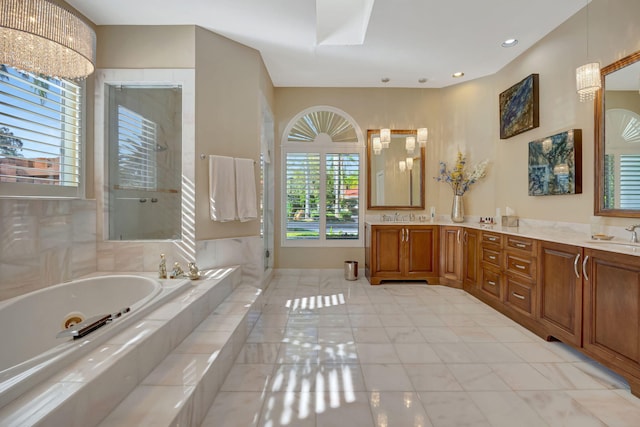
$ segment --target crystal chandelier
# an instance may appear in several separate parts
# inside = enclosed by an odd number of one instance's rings
[[[83,79],[94,71],[96,36],[92,28],[74,13],[50,1],[44,0],[0,0],[0,63],[13,67],[19,70],[60,78],[73,79]]]

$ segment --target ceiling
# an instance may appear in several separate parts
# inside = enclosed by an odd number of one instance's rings
[[[275,87],[418,87],[439,88],[495,73],[586,5],[588,0],[280,0],[113,0],[105,1],[83,0],[66,1],[98,25],[198,25],[260,51]],[[340,42],[340,28],[355,23],[364,38],[363,44],[358,41]],[[502,48],[500,43],[509,38],[516,38],[519,44],[509,48]],[[458,71],[466,73],[460,78],[453,78],[452,74]],[[316,16],[322,16],[321,27],[316,26]],[[337,37],[326,37],[332,30]],[[389,78],[387,83],[382,83],[381,78]]]

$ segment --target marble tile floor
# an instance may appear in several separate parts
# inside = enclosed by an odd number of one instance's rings
[[[442,286],[408,283],[371,286],[363,276],[356,281],[345,281],[340,270],[286,270],[277,272],[266,290],[263,310],[201,426],[333,426],[428,426],[443,427],[466,426],[482,427],[523,426],[600,426],[623,427],[640,425],[640,399],[631,395],[624,379],[562,343],[543,340],[463,291]]]

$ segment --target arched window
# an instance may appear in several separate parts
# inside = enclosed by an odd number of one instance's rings
[[[361,201],[362,166],[364,146],[362,133],[350,116],[334,107],[320,106],[305,110],[292,119],[285,131],[282,142],[283,168],[283,216],[283,246],[361,246],[362,225],[360,209]]]

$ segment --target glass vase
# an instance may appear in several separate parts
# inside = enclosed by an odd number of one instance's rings
[[[464,210],[463,195],[454,195],[452,206],[451,217],[452,222],[456,223],[460,223],[464,222]]]

